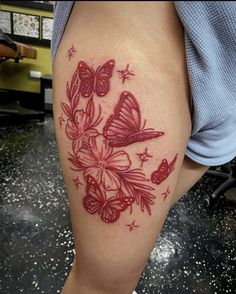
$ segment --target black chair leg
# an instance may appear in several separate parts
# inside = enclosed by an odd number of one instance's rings
[[[227,164],[220,167],[220,171],[216,170],[208,170],[206,174],[212,177],[217,179],[221,179],[224,181],[210,196],[206,202],[208,202],[208,205],[206,206],[209,206],[214,202],[221,198],[223,195],[224,197],[224,193],[233,187],[236,187],[236,165],[232,167],[231,168],[230,164]]]

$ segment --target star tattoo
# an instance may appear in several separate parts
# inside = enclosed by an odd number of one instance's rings
[[[78,176],[75,178],[74,179],[74,183],[76,187],[76,189],[77,189],[82,186],[82,184],[79,179]]]
[[[126,68],[122,70],[118,70],[118,71],[121,75],[120,74],[120,78],[122,78],[122,84],[124,84],[125,80],[128,79],[129,81],[130,77],[131,76],[135,76],[135,75],[132,70],[129,70],[129,64],[127,64]]]
[[[160,195],[163,197],[163,201],[165,201],[167,197],[170,193],[171,192],[169,188],[169,186],[168,186],[165,192],[164,192]]]
[[[142,167],[144,162],[145,162],[149,159],[147,158],[152,158],[152,157],[148,152],[147,146],[144,151],[145,152],[139,153],[137,153],[137,157],[138,155],[140,162],[141,160],[141,169]]]
[[[67,56],[70,62],[71,59],[77,51],[75,47],[74,48],[74,44],[73,43],[72,47],[67,50]]]
[[[65,118],[64,120],[62,113],[61,116],[59,117],[59,121],[60,129],[65,121]]]
[[[125,226],[129,227],[129,231],[131,231],[136,228],[140,226],[136,225],[135,224],[135,220],[130,224],[129,224]]]

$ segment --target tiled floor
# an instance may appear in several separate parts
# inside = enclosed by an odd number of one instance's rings
[[[73,244],[65,190],[60,170],[58,159],[52,119],[48,117],[45,122],[25,124],[7,127],[0,127],[0,294],[16,294],[20,293],[29,294],[52,294],[59,293],[71,264],[73,256]],[[217,182],[205,176],[171,211],[167,220],[160,239],[157,243],[150,257],[149,261],[136,290],[138,294],[144,293],[152,294],[223,293],[235,293],[235,270],[236,248],[235,233],[236,222],[235,217],[236,205],[234,201],[222,200],[221,205],[213,209],[204,207],[204,195],[210,194]]]

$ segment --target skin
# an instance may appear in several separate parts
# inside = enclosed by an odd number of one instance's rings
[[[207,168],[191,161],[184,156],[186,148],[191,132],[191,119],[189,101],[189,88],[185,58],[183,29],[177,15],[172,2],[81,2],[77,1],[74,7],[55,58],[53,69],[54,81],[54,105],[55,127],[62,169],[68,193],[73,231],[75,244],[76,256],[73,266],[62,293],[67,294],[125,294],[131,293],[135,287],[155,242],[158,237],[171,205],[175,202],[203,175]],[[132,92],[138,102],[142,121],[147,119],[145,127],[164,132],[163,136],[122,146],[114,147],[128,154],[133,166],[140,167],[140,160],[136,153],[141,153],[147,148],[152,157],[145,161],[142,168],[146,178],[150,178],[151,174],[157,169],[163,159],[167,158],[169,164],[178,152],[173,171],[158,185],[152,183],[155,199],[154,204],[150,206],[151,215],[146,211],[142,211],[138,205],[132,205],[132,216],[128,208],[122,211],[119,218],[113,223],[105,223],[98,212],[90,214],[84,205],[82,200],[89,188],[83,175],[84,170],[74,171],[68,158],[68,152],[73,152],[72,142],[65,130],[68,118],[62,108],[61,103],[67,103],[66,82],[71,80],[79,61],[84,61],[95,70],[110,59],[114,59],[116,63],[110,80],[111,86],[107,94],[103,97],[93,96],[97,110],[99,104],[102,110],[101,114],[105,123],[111,115],[115,113],[115,108],[123,91]],[[125,69],[128,64],[134,75],[130,75],[124,82],[118,71]],[[87,98],[81,97],[76,109],[85,109],[88,102]],[[69,59],[67,54],[72,45],[77,49]],[[78,175],[81,185],[75,185],[74,180]],[[163,194],[167,191],[167,195],[164,200]],[[130,230],[132,224],[137,226]],[[63,115],[64,121],[59,119]]]

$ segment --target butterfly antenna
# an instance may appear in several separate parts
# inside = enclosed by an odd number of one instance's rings
[[[130,214],[132,214],[132,203],[130,206]]]
[[[146,123],[146,119],[145,118],[142,129],[142,131],[145,127]]]

